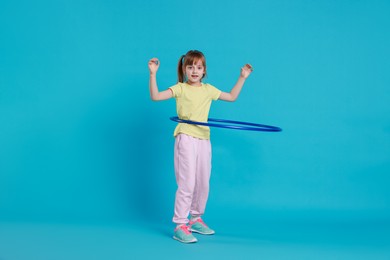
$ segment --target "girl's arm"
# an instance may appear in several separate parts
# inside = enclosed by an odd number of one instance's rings
[[[150,96],[153,101],[157,101],[164,100],[168,99],[172,97],[172,92],[170,89],[166,90],[160,92],[158,89],[156,76],[159,65],[160,64],[157,58],[152,58],[148,63],[148,65],[150,73],[149,84]]]
[[[242,69],[241,67],[241,72],[238,80],[235,85],[229,93],[227,92],[221,92],[220,96],[219,97],[220,100],[228,101],[232,102],[236,100],[239,95],[244,84],[246,79],[247,79],[253,70],[253,68],[250,64],[246,64]]]

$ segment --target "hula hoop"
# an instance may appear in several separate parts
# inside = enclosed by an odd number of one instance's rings
[[[239,130],[258,131],[271,132],[278,132],[282,131],[282,129],[278,127],[268,125],[245,122],[229,120],[219,119],[208,118],[208,122],[200,122],[188,120],[180,119],[176,116],[172,117],[170,117],[170,120],[181,123],[185,123],[190,124],[208,126],[215,127],[232,129]],[[216,123],[208,123],[210,122],[218,122]]]

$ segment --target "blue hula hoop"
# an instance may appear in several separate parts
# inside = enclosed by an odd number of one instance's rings
[[[170,117],[170,120],[180,123],[184,123],[198,125],[208,126],[215,127],[232,129],[239,130],[257,131],[272,132],[278,132],[282,131],[282,129],[278,127],[274,126],[245,122],[229,120],[219,119],[208,118],[208,122],[200,122],[188,120],[181,119],[176,116],[172,117]],[[218,122],[216,123],[209,123],[211,122]]]

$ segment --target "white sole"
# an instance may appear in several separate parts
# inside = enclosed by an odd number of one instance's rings
[[[199,240],[195,239],[190,241],[185,241],[178,238],[174,236],[173,235],[173,239],[174,239],[180,242],[188,244],[189,243],[194,243],[198,241]]]
[[[215,232],[209,233],[204,233],[197,230],[191,229],[190,230],[190,231],[204,235],[211,235],[215,234]]]

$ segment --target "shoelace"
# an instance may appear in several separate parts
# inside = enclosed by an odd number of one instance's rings
[[[199,218],[195,221],[190,221],[190,223],[191,225],[196,223],[197,222],[201,223],[203,226],[207,227],[207,226],[201,218]]]
[[[189,228],[187,225],[183,225],[178,228],[182,229],[185,234],[190,234],[191,232],[190,233]]]

